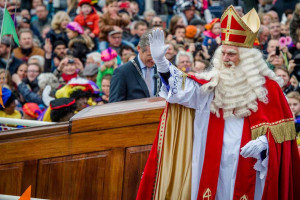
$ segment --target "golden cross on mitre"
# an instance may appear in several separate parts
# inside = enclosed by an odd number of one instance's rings
[[[250,48],[252,47],[259,29],[260,27],[260,22],[259,17],[255,9],[250,10],[247,14],[242,17],[240,17],[232,5],[226,9],[221,18],[221,36],[222,44],[230,45],[234,46]]]

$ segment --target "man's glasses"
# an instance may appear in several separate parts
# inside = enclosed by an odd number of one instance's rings
[[[178,63],[191,63],[191,61],[181,61]]]
[[[162,21],[157,21],[153,22],[153,27],[157,27],[162,26]]]
[[[117,36],[115,37],[113,36],[110,38],[115,39],[122,39],[122,36]]]
[[[28,70],[27,73],[39,73],[39,71],[37,70]]]

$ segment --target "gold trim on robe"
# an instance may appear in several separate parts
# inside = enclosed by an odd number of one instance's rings
[[[193,135],[194,120],[195,114],[195,110],[176,104],[169,104],[167,116],[162,116],[167,120],[161,124],[160,131],[160,135],[164,129],[166,124],[166,128],[162,135],[159,136],[158,147],[158,158],[159,156],[158,164],[157,179],[155,184],[154,199],[158,200],[165,199],[191,199],[191,186],[192,164]],[[160,144],[161,141],[162,147]]]
[[[296,132],[293,118],[288,118],[290,119],[285,119],[271,123],[262,123],[251,127],[251,131],[252,139],[253,140],[263,135],[266,135],[268,129],[269,129],[276,143],[281,143],[285,141],[294,140],[296,137]]]

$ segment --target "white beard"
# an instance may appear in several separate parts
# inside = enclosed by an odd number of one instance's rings
[[[214,98],[211,104],[210,108],[211,112],[216,114],[219,118],[220,115],[218,110],[223,109],[223,118],[227,118],[232,116],[239,117],[246,117],[250,115],[251,111],[256,112],[257,110],[257,103],[258,95],[256,94],[257,88],[256,86],[254,87],[249,84],[247,75],[241,68],[241,66],[236,66],[232,63],[230,68],[225,68],[224,63],[219,67],[215,67],[212,71],[207,73],[211,76],[209,83],[202,86],[204,91],[210,91],[214,90]],[[267,96],[266,98],[267,90],[262,86],[265,82],[265,78],[258,74],[256,78],[261,83],[259,87],[260,97],[263,96],[264,102],[267,103]]]
[[[280,85],[282,85],[282,80],[271,70],[268,67],[262,56],[261,52],[256,49],[243,48],[239,47],[239,51],[240,63],[236,66],[232,63],[231,68],[226,68],[222,60],[221,45],[215,52],[212,62],[213,67],[211,71],[200,73],[195,76],[200,79],[210,80],[200,88],[206,92],[210,92],[214,91],[215,95],[210,108],[211,112],[216,114],[219,118],[220,115],[218,110],[223,109],[223,117],[227,118],[231,116],[240,117],[246,117],[250,115],[251,111],[256,112],[258,108],[257,105],[257,101],[260,101],[264,103],[268,103],[267,93],[268,92],[264,85],[266,80],[265,77],[275,81]]]
[[[255,92],[253,87],[248,83],[247,76],[241,69],[239,66],[235,66],[233,65],[229,68],[224,67],[224,64],[220,71],[220,75],[219,82],[215,88],[215,97],[211,105],[211,112],[218,114],[219,109],[223,108],[223,117],[225,118],[233,116],[240,117],[245,117],[251,115],[251,110],[256,113],[257,109],[257,99],[258,97]],[[265,97],[267,92],[263,87]],[[265,77],[260,77],[263,79]]]

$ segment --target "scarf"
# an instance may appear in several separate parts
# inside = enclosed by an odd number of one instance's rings
[[[68,75],[64,73],[62,75],[63,80],[67,83],[73,78],[76,78],[78,74],[77,73],[76,71],[74,74]]]
[[[203,35],[204,34],[206,36],[214,39],[218,37],[220,35],[217,35],[210,31],[204,31]]]

